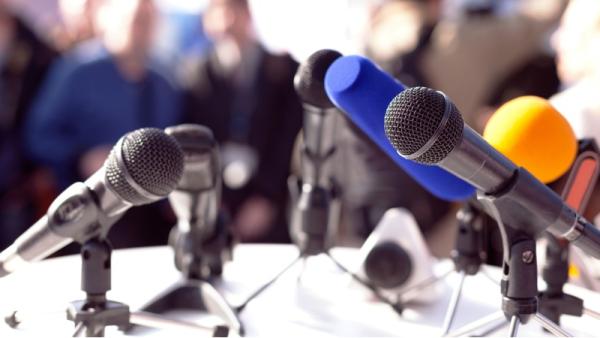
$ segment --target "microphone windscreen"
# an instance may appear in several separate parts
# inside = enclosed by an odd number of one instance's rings
[[[376,66],[368,59],[358,56],[346,56],[338,59],[329,67],[325,79],[325,88],[329,97],[336,106],[346,113],[349,118],[391,158],[413,178],[435,196],[448,201],[460,201],[470,198],[474,193],[475,189],[467,183],[453,175],[438,167],[422,165],[405,159],[398,154],[386,137],[384,123],[385,115],[388,105],[396,95],[404,90],[404,86]]]
[[[294,86],[299,97],[305,102],[317,107],[324,109],[334,107],[325,92],[324,85],[324,79],[328,68],[335,60],[342,56],[339,52],[333,50],[323,49],[312,54],[305,62],[301,63],[294,78]]]
[[[506,103],[497,110],[487,124],[483,134],[485,140],[519,166],[523,167],[544,183],[549,183],[557,179],[567,172],[576,158],[577,148],[577,140],[573,130],[565,118],[545,99],[533,96],[524,96],[512,100]]]

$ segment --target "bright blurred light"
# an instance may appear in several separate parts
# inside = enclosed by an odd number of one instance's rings
[[[335,49],[345,54],[362,52],[363,39],[362,38],[368,17],[369,0],[250,0],[249,2],[258,36],[268,50],[275,52],[289,52],[297,61],[303,61],[316,50],[324,48]]]
[[[199,13],[208,5],[208,0],[155,0],[160,9],[166,11],[171,12],[175,12],[195,14]]]

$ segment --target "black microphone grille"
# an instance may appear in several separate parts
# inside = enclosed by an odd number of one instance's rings
[[[342,56],[339,52],[327,49],[323,49],[314,53],[304,62],[300,65],[294,79],[294,84],[296,91],[302,100],[311,105],[324,109],[334,107],[334,105],[328,97],[325,90],[324,81],[326,73],[332,63]]]
[[[176,140],[159,129],[151,128],[142,128],[124,135],[112,150],[105,164],[107,182],[114,192],[127,201],[135,205],[140,205],[150,203],[165,197],[173,191],[179,182],[183,172],[184,157],[181,148]]]
[[[461,141],[464,124],[462,117],[454,104],[441,93],[432,89],[424,87],[417,87],[408,89],[398,94],[390,103],[385,114],[385,132],[393,147],[403,156],[421,164],[434,165],[443,160],[455,147]]]

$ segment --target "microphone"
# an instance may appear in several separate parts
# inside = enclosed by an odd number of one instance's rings
[[[527,169],[543,183],[551,183],[569,171],[568,180],[561,193],[564,203],[579,213],[585,211],[587,199],[596,185],[598,156],[596,152],[591,150],[595,148],[595,142],[583,141],[579,144],[569,123],[547,100],[532,96],[524,96],[507,102],[494,113],[484,131],[483,136],[489,143],[515,163]],[[563,288],[569,279],[570,251],[568,241],[546,233],[547,244],[545,258],[541,273],[547,287],[539,295],[539,312],[558,324],[562,314],[581,316],[583,305],[581,300],[564,293]],[[574,256],[580,267],[584,266],[578,256]]]
[[[324,80],[327,70],[332,63],[342,55],[338,52],[331,50],[320,50],[311,55],[305,62],[300,65],[294,80],[295,89],[302,102],[304,109],[303,129],[304,145],[302,163],[302,178],[304,184],[318,185],[323,187],[330,185],[329,159],[335,150],[334,140],[335,132],[335,119],[337,110],[326,94],[324,86]]]
[[[166,134],[171,136],[179,143],[184,155],[184,164],[182,177],[176,188],[169,196],[169,201],[178,220],[178,228],[183,232],[193,231],[203,240],[211,237],[214,233],[217,222],[221,192],[221,183],[218,147],[211,130],[204,126],[191,124],[185,124],[165,129]]]
[[[567,239],[590,255],[600,259],[600,233],[595,227],[564,203],[561,198],[527,171],[517,166],[488,143],[478,134],[465,124],[460,113],[453,103],[443,93],[427,88],[419,87],[409,89],[401,93],[390,102],[385,118],[385,129],[387,137],[401,156],[419,163],[429,165],[438,165],[473,185],[480,191],[490,196],[507,196],[507,204],[510,208],[510,219],[504,220],[507,224],[533,234],[539,234],[546,230],[556,236]]]
[[[152,203],[165,197],[175,188],[181,177],[183,169],[183,154],[177,142],[161,130],[152,128],[142,128],[124,135],[113,148],[102,168],[85,181],[75,183],[58,196],[50,206],[46,215],[39,220],[23,234],[10,246],[0,253],[0,278],[15,271],[26,263],[43,259],[74,241],[82,243],[95,237],[106,236],[110,228],[130,207]]]
[[[483,132],[483,137],[487,142],[517,165],[525,168],[539,180],[546,184],[554,181],[566,173],[572,166],[577,155],[578,145],[576,137],[568,121],[545,99],[533,96],[524,96],[512,100],[504,104],[492,115]]]
[[[391,158],[414,179],[435,196],[448,201],[459,201],[466,200],[474,194],[474,188],[451,174],[439,168],[424,166],[407,160],[398,155],[386,137],[383,121],[388,104],[396,95],[406,89],[403,85],[384,72],[367,59],[359,56],[346,56],[338,59],[328,68],[325,80],[325,88],[328,95],[337,107],[346,113],[349,118]]]
[[[219,216],[219,209],[221,198],[221,183],[219,153],[218,146],[211,130],[204,126],[193,124],[185,124],[165,129],[166,134],[171,136],[179,143],[184,155],[184,163],[183,174],[179,183],[176,188],[169,196],[169,201],[178,220],[169,237],[169,242],[175,252],[175,266],[188,277],[201,278],[204,274],[206,264],[212,272],[219,273],[222,267],[222,257],[223,251],[228,245],[228,232]]]
[[[317,254],[324,251],[327,246],[329,224],[333,223],[331,202],[335,195],[331,172],[331,158],[335,151],[335,128],[337,109],[327,96],[324,87],[324,80],[326,72],[330,65],[341,56],[340,52],[325,49],[315,52],[304,62],[300,66],[294,79],[294,84],[297,94],[301,99],[304,107],[303,130],[302,168],[301,189],[290,224],[290,232],[294,241],[304,254]]]

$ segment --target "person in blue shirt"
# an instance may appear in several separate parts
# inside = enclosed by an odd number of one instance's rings
[[[157,12],[152,0],[103,0],[98,9],[97,18],[102,38],[80,44],[61,58],[53,67],[29,115],[25,138],[28,152],[32,159],[52,168],[62,189],[77,180],[85,179],[102,165],[114,143],[127,132],[142,127],[165,127],[180,122],[179,96],[176,89],[167,78],[149,66],[148,56],[152,41]]]
[[[152,0],[100,0],[96,15],[100,38],[79,44],[54,64],[28,117],[25,136],[26,150],[33,161],[51,168],[58,182],[58,191],[62,191],[73,182],[86,179],[102,166],[110,150],[121,136],[132,130],[144,127],[157,127],[162,128],[180,123],[179,93],[168,79],[150,66],[149,57],[157,15],[157,11]],[[115,248],[166,244],[169,231],[175,221],[170,215],[166,202],[133,208],[112,228],[109,236]],[[77,248],[70,247],[60,253],[74,253]]]

